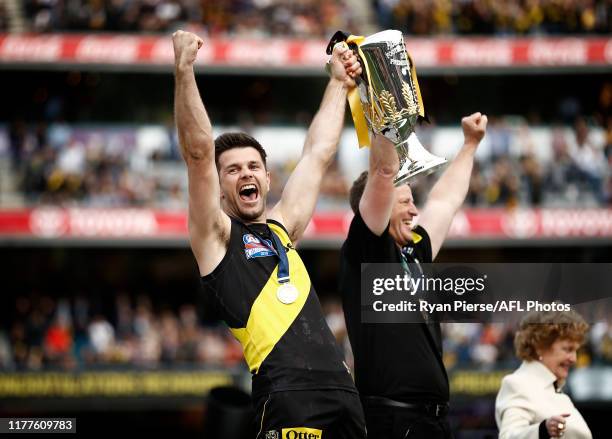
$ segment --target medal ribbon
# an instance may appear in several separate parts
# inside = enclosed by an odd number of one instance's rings
[[[279,261],[277,273],[277,280],[279,284],[290,283],[289,267],[289,263],[285,247],[284,247],[276,234],[270,229],[272,246],[268,244],[264,237],[247,226],[245,225],[246,229],[252,234],[256,236],[262,244],[271,251],[278,257]]]

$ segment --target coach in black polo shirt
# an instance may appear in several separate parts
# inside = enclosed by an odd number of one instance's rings
[[[435,258],[446,236],[453,217],[462,204],[467,193],[476,149],[485,132],[488,117],[477,113],[462,119],[465,143],[455,158],[431,190],[416,227],[412,221],[419,213],[414,203],[410,187],[406,184],[394,189],[393,180],[399,168],[398,158],[392,143],[380,135],[374,137],[370,157],[369,172],[365,172],[354,182],[350,195],[351,206],[355,214],[341,252],[340,284],[347,327],[355,358],[355,380],[364,405],[369,439],[452,438],[446,415],[448,411],[449,389],[448,379],[442,359],[442,342],[439,322],[365,324],[361,322],[360,263],[428,263]]]

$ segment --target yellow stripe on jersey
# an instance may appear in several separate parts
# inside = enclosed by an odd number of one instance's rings
[[[246,361],[251,372],[257,373],[261,365],[300,313],[309,295],[311,284],[308,273],[301,259],[295,250],[291,249],[287,252],[290,274],[290,281],[297,289],[299,293],[297,300],[290,304],[284,304],[277,299],[277,290],[280,285],[277,280],[278,264],[274,269],[262,290],[254,302],[245,328],[229,328],[242,345]],[[280,239],[284,246],[292,242],[282,228],[274,224],[268,223],[269,227]]]

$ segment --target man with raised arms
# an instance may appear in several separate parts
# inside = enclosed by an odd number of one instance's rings
[[[349,336],[354,353],[356,384],[363,401],[369,439],[400,439],[409,438],[446,439],[452,437],[446,417],[448,409],[449,391],[448,379],[442,360],[442,342],[439,322],[403,323],[363,323],[361,317],[361,263],[402,263],[403,270],[409,270],[409,264],[428,263],[435,258],[447,234],[453,217],[462,204],[467,193],[476,149],[484,135],[488,118],[478,112],[462,119],[465,142],[457,155],[432,188],[416,227],[413,221],[418,214],[409,185],[394,186],[393,181],[399,168],[399,160],[393,144],[382,135],[376,135],[373,139],[368,171],[363,173],[353,184],[350,194],[350,203],[355,215],[341,251],[340,287],[343,297],[343,305]]]
[[[193,67],[199,48],[205,43],[194,34],[178,31],[173,36],[175,59],[175,114],[182,154],[187,166],[189,189],[189,231],[191,247],[199,268],[208,304],[224,320],[243,347],[245,358],[252,375],[257,438],[305,437],[312,438],[365,438],[363,414],[352,378],[331,332],[327,325],[307,271],[294,247],[311,219],[323,176],[336,151],[344,119],[347,91],[356,85],[353,78],[362,71],[354,54],[342,45],[335,46],[330,63],[331,75],[319,109],[308,131],[301,158],[284,188],[280,201],[267,212],[266,198],[270,185],[270,175],[266,167],[266,153],[257,140],[245,133],[225,133],[213,141],[211,124],[197,88]]]

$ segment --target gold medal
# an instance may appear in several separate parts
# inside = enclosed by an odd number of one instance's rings
[[[299,294],[298,289],[291,283],[287,282],[280,285],[277,290],[277,297],[280,302],[284,304],[290,304],[294,303],[297,299]]]

